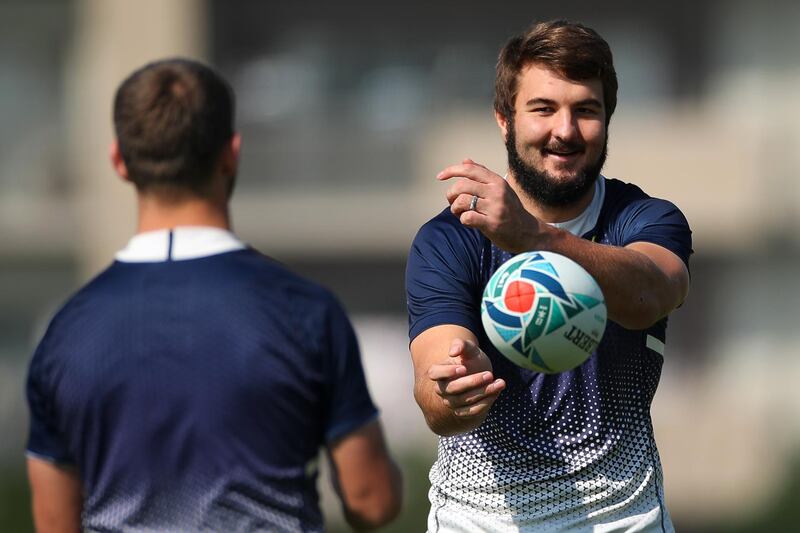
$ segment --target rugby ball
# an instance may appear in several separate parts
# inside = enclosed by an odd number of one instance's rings
[[[492,276],[485,288],[481,306],[482,323],[489,340],[500,353],[519,366],[542,373],[559,373],[579,366],[592,354],[602,339],[607,319],[607,311],[603,294],[595,279],[582,267],[573,260],[552,252],[534,251],[516,255],[503,264]]]

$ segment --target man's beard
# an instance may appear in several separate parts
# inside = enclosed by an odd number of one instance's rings
[[[596,181],[603,167],[607,157],[608,135],[606,137],[601,155],[595,163],[586,165],[573,176],[566,179],[560,179],[543,170],[538,170],[521,158],[516,145],[515,126],[513,120],[508,120],[506,144],[508,155],[508,164],[513,176],[523,191],[539,204],[549,207],[564,207],[573,204],[579,200],[589,191]],[[563,142],[548,146],[559,151],[568,151],[581,148],[580,145],[567,144]]]

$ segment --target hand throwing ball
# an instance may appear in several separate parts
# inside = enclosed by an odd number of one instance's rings
[[[501,354],[519,366],[539,372],[558,373],[577,367],[591,355],[599,343],[605,330],[607,311],[603,295],[596,281],[585,269],[569,258],[550,252],[526,252],[511,258],[494,273],[484,291],[481,308],[482,323],[488,338]]]

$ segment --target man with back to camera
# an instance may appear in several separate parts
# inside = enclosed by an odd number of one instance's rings
[[[445,169],[437,176],[441,181],[460,176],[446,192],[450,207],[422,226],[409,253],[406,279],[416,399],[430,428],[441,436],[437,460],[431,470],[429,531],[673,531],[664,502],[662,472],[654,440],[649,410],[661,373],[667,315],[688,296],[691,235],[686,219],[672,203],[647,196],[639,187],[599,175],[606,157],[609,121],[616,105],[617,81],[609,46],[596,32],[580,24],[554,21],[535,25],[523,35],[511,39],[501,51],[497,66],[494,109],[508,152],[508,180],[469,159]],[[500,355],[490,343],[481,326],[480,305],[483,288],[493,272],[514,254],[532,250],[549,250],[576,260],[597,280],[605,296],[609,320],[602,342],[585,364],[561,374],[546,375],[517,367]]]
[[[190,60],[174,59],[147,64],[120,85],[113,106],[117,139],[110,148],[113,168],[137,188],[138,232],[108,268],[70,299],[53,319],[31,362],[27,389],[31,418],[27,453],[35,524],[39,531],[317,531],[324,529],[316,488],[318,447],[325,445],[346,519],[356,529],[369,529],[387,523],[399,512],[401,497],[401,475],[387,452],[377,412],[368,393],[354,331],[339,302],[325,289],[303,279],[245,245],[231,232],[228,205],[238,165],[240,138],[233,128],[233,95],[227,83],[208,67]]]

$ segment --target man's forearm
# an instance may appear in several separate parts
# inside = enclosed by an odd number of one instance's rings
[[[540,249],[556,252],[573,259],[586,269],[597,281],[604,295],[608,312],[608,318],[629,329],[645,329],[664,317],[680,303],[680,299],[676,296],[680,291],[656,264],[645,254],[632,249],[600,244],[583,239],[561,230],[550,228],[540,242]]]

